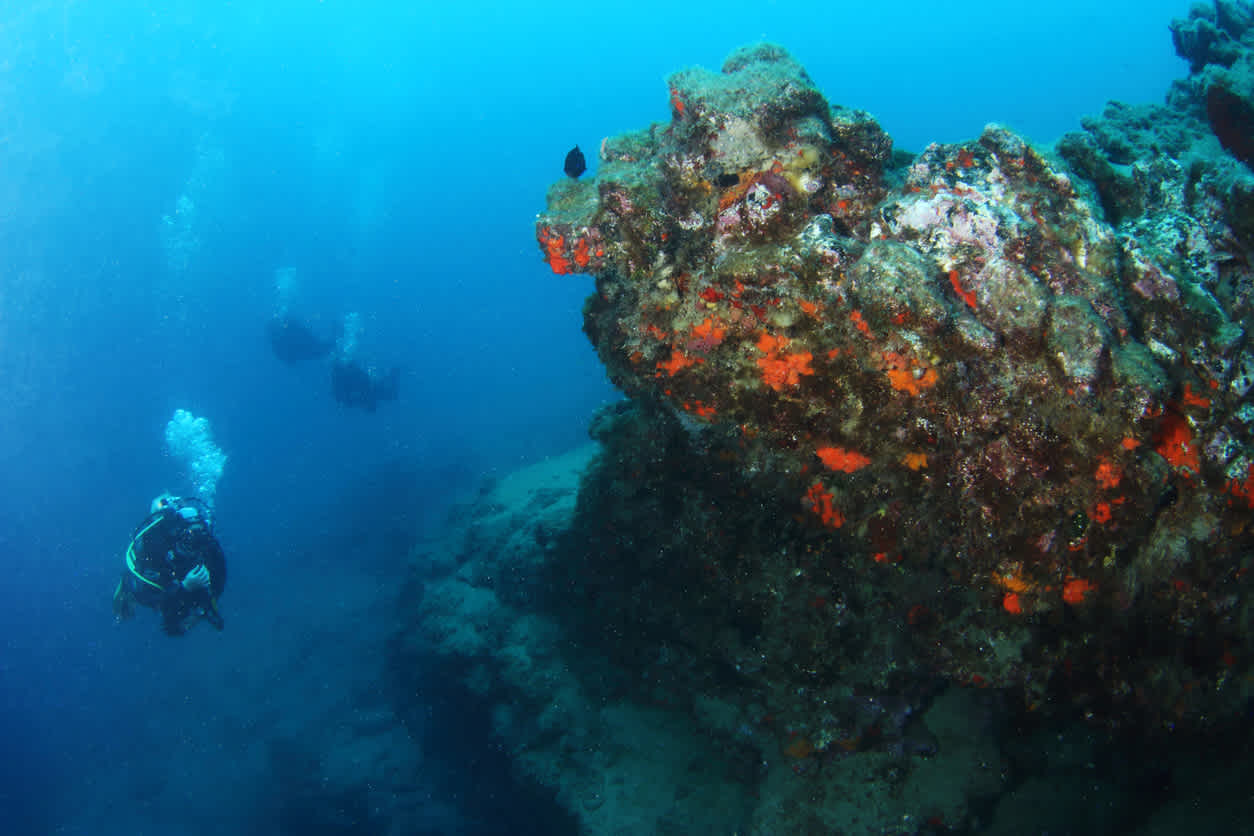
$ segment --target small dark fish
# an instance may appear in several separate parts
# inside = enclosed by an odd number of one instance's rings
[[[586,171],[586,161],[583,154],[577,145],[566,155],[564,166],[564,172],[569,176],[573,178],[577,178]]]

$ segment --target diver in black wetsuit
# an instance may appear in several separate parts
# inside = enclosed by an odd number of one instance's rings
[[[127,548],[123,573],[114,593],[113,608],[117,619],[122,620],[132,617],[136,603],[158,611],[162,618],[162,630],[168,635],[182,635],[201,617],[221,632],[225,624],[216,605],[226,583],[225,555],[212,530],[212,517],[208,506],[198,499],[161,495],[152,502],[150,515],[136,530]]]
[[[398,394],[400,373],[400,368],[394,367],[385,375],[372,366],[367,367],[354,360],[337,359],[332,363],[331,376],[332,395],[339,404],[349,407],[359,407],[372,413],[376,410],[378,403],[395,400]]]
[[[397,400],[401,370],[395,367],[385,373],[374,365],[362,362],[358,355],[358,339],[362,328],[360,315],[354,313],[348,314],[333,340],[320,337],[308,325],[284,312],[274,314],[267,324],[267,336],[273,353],[283,363],[293,366],[332,355],[330,374],[331,392],[335,401],[341,405],[374,413],[380,403]]]
[[[306,324],[288,315],[280,314],[271,318],[267,324],[267,335],[272,351],[279,360],[288,365],[293,366],[327,356],[335,345],[335,340],[321,338]]]

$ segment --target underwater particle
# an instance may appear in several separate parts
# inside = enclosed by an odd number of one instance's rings
[[[584,155],[577,144],[566,155],[563,169],[566,175],[572,178],[577,178],[586,171],[586,161]]]

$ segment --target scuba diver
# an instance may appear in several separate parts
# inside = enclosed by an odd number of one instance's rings
[[[271,317],[266,326],[268,340],[273,353],[282,363],[293,367],[331,355],[330,381],[332,398],[340,405],[374,413],[380,403],[397,400],[400,378],[400,367],[395,367],[385,373],[374,365],[363,362],[358,349],[363,326],[360,314],[354,312],[346,315],[333,340],[321,337],[308,324],[288,314],[284,308]]]
[[[378,403],[397,399],[400,377],[400,368],[395,367],[385,374],[372,364],[367,364],[360,359],[359,344],[363,328],[361,315],[355,311],[345,316],[342,329],[336,343],[336,349],[331,368],[331,382],[332,396],[337,403],[347,407],[359,407],[370,413],[375,413]]]
[[[225,554],[213,533],[212,514],[207,504],[196,498],[181,498],[163,494],[152,501],[149,516],[136,530],[126,550],[124,570],[114,593],[113,610],[119,620],[131,618],[136,603],[161,612],[163,632],[170,636],[182,635],[202,617],[220,632],[225,625],[216,605],[226,584]]]
[[[267,322],[267,335],[272,351],[279,360],[288,366],[294,366],[324,357],[329,354],[337,342],[333,339],[325,339],[317,335],[310,326],[289,315],[277,314]]]
[[[354,360],[342,358],[334,360],[331,371],[332,397],[341,405],[349,407],[360,407],[373,414],[380,402],[396,400],[398,394],[400,373],[399,367],[394,367],[385,375],[373,366],[365,366]]]

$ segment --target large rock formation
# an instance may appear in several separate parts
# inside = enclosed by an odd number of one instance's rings
[[[1242,126],[1251,106],[1251,6],[1222,0],[1172,27],[1193,71],[1159,107],[1112,106],[1048,153],[995,126],[973,141],[903,155],[867,114],[830,106],[783,49],[762,45],[733,54],[720,73],[688,69],[670,78],[671,122],[604,141],[594,178],[554,185],[536,233],[552,270],[596,276],[584,327],[626,400],[595,418],[596,455],[514,476],[485,491],[447,546],[415,562],[424,569],[422,606],[405,608],[392,667],[412,671],[434,650],[492,707],[492,723],[522,773],[551,788],[585,833],[774,833],[1107,832],[1135,827],[1156,811],[1158,831],[1240,829],[1249,818],[1240,784],[1254,647],[1249,570],[1254,554],[1254,272],[1254,184]],[[1102,736],[1086,724],[1177,732]]]
[[[1176,34],[1191,49],[1196,73],[1160,108],[1114,106],[1051,154],[994,125],[976,140],[902,155],[868,114],[829,105],[800,66],[781,48],[764,44],[734,53],[718,73],[690,68],[669,79],[671,122],[603,141],[596,177],[555,183],[537,227],[542,252],[554,272],[593,274],[597,289],[585,306],[585,331],[632,405],[601,421],[607,454],[585,485],[569,555],[558,573],[596,602],[582,620],[625,658],[677,639],[688,653],[683,676],[723,683],[822,749],[859,731],[831,707],[851,692],[919,694],[930,677],[1012,689],[1031,707],[1062,699],[1106,720],[1213,721],[1233,714],[1247,697],[1252,628],[1247,572],[1254,535],[1254,381],[1251,180],[1233,124],[1242,123],[1250,52],[1247,16],[1217,24],[1229,40]]]

